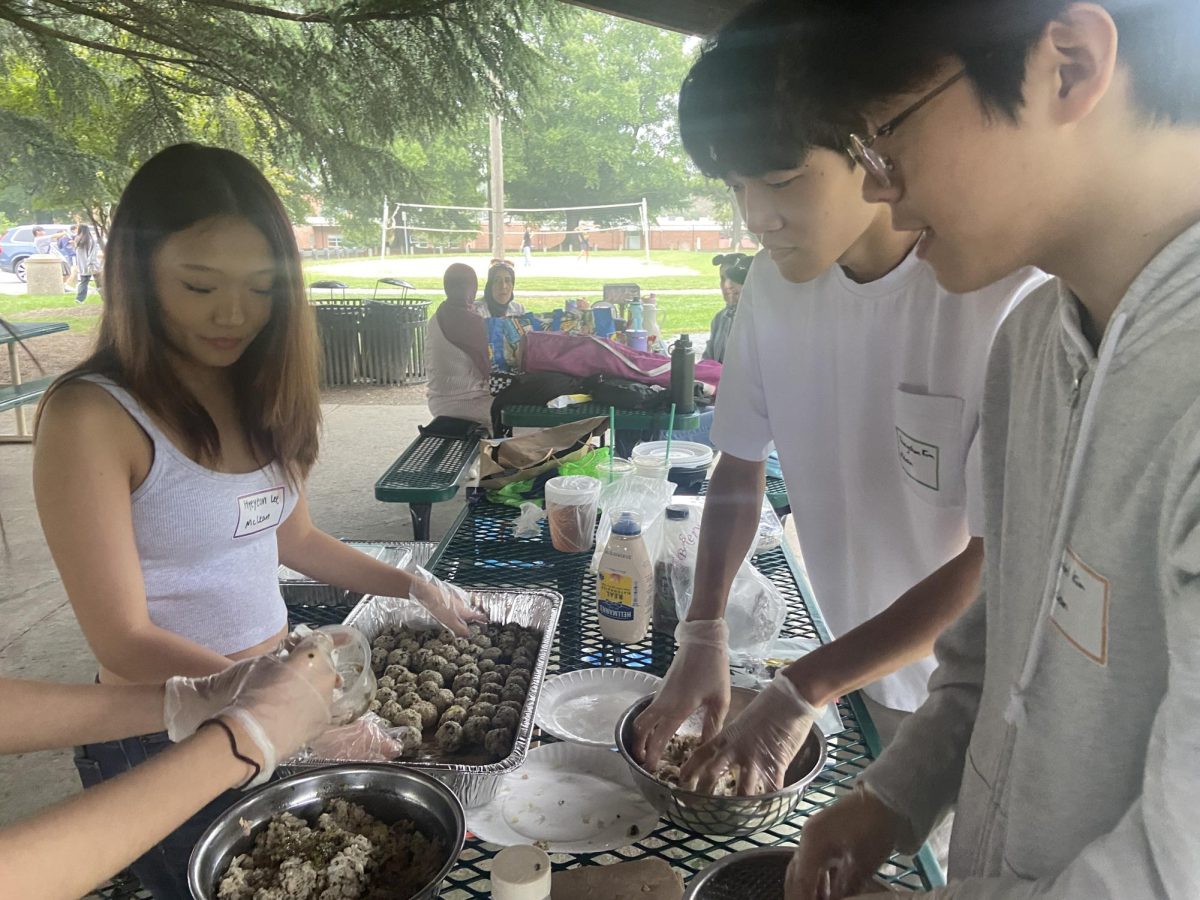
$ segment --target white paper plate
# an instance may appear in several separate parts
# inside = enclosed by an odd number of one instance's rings
[[[548,678],[544,683],[538,705],[536,724],[543,730],[560,739],[590,746],[613,749],[616,723],[622,714],[639,699],[658,690],[662,679],[648,673],[631,669],[608,667],[574,671]]]
[[[497,796],[485,806],[467,810],[467,828],[481,840],[503,846],[537,843],[548,852],[581,853],[614,850],[637,842],[656,828],[660,816],[641,796],[624,761],[617,752],[569,743],[555,743],[531,749],[521,768],[503,778]]]

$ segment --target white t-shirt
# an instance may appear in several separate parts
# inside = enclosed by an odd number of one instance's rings
[[[816,599],[834,636],[842,635],[887,608],[905,592],[962,551],[970,534],[981,534],[976,436],[987,354],[997,326],[1018,301],[1047,277],[1028,268],[978,292],[951,295],[938,285],[932,268],[912,254],[881,280],[856,284],[836,265],[809,283],[788,283],[766,253],[754,261],[744,287],[726,355],[711,435],[717,449],[747,460],[764,460],[773,441],[778,451],[800,543]],[[915,710],[924,700],[934,660],[931,655],[866,688],[868,695],[893,709]]]

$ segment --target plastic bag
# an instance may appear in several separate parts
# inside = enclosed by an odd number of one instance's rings
[[[731,586],[724,616],[729,630],[729,648],[731,662],[741,664],[764,659],[779,634],[787,614],[787,602],[775,586],[748,561],[743,561]],[[673,578],[677,615],[680,621],[685,619],[692,599],[695,555],[690,568],[678,567]]]
[[[601,492],[599,504],[602,512],[596,538],[596,544],[589,570],[595,574],[611,533],[612,522],[615,516],[622,512],[635,512],[640,518],[643,538],[649,558],[656,561],[661,550],[663,525],[666,506],[670,503],[677,486],[668,481],[632,475],[604,486]]]
[[[514,536],[518,538],[526,537],[531,538],[539,537],[541,533],[541,522],[546,514],[536,502],[527,501],[520,504],[520,515],[513,525]]]

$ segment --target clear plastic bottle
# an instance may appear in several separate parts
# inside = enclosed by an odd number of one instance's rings
[[[687,570],[688,554],[685,539],[691,529],[690,509],[683,505],[672,505],[667,507],[664,528],[662,550],[655,564],[655,604],[653,614],[653,629],[662,634],[673,635],[678,621],[676,605],[675,578],[682,576],[691,577]]]
[[[637,513],[626,511],[618,513],[598,566],[597,592],[599,626],[604,637],[613,642],[626,644],[640,641],[645,637],[650,623],[654,602],[654,569],[644,542],[640,519]]]

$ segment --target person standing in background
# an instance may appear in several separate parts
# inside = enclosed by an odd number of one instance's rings
[[[532,263],[532,242],[531,231],[527,225],[524,230],[522,246],[522,252],[524,257],[526,268],[531,267]]]
[[[90,281],[99,274],[101,269],[100,250],[99,244],[87,225],[78,225],[74,246],[78,284],[75,300],[76,304],[82,304],[86,301]]]
[[[733,324],[743,286],[750,269],[751,259],[748,255],[739,252],[714,256],[713,263],[720,266],[720,283],[725,305],[714,317],[711,324],[709,340],[701,358],[724,363],[726,347]]]

